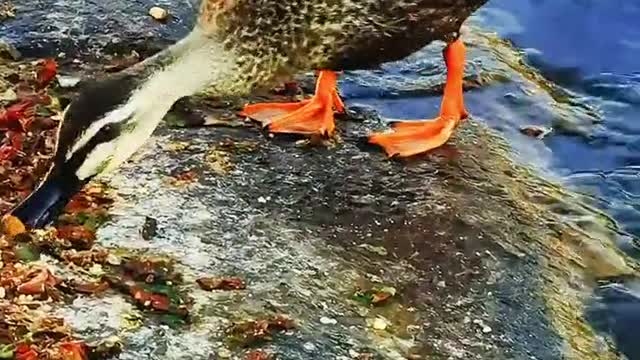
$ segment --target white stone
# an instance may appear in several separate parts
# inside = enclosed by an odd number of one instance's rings
[[[381,318],[377,318],[373,321],[372,326],[373,328],[377,330],[385,330],[387,326],[387,321],[384,321],[386,320]]]
[[[325,325],[333,325],[337,324],[337,321],[334,319],[326,317],[321,317],[320,320],[321,323]]]
[[[160,7],[154,6],[156,7],[152,7],[149,11],[149,15],[155,19],[156,20],[160,21],[168,19],[169,13],[167,10]]]

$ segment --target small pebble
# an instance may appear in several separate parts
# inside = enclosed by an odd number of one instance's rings
[[[333,325],[337,324],[337,321],[334,319],[326,317],[321,317],[320,320],[321,323],[325,325]]]
[[[316,346],[312,343],[308,342],[303,345],[304,350],[308,352],[314,352],[316,350]]]
[[[93,264],[88,270],[91,275],[96,276],[100,276],[104,274],[104,272],[101,265],[99,264]]]
[[[111,254],[109,254],[106,259],[106,261],[108,264],[116,266],[121,264],[121,260],[118,256]]]
[[[532,125],[528,125],[530,126],[525,126],[520,128],[520,132],[525,135],[536,138],[537,139],[542,139],[552,132],[553,129],[551,128],[540,126]]]
[[[76,77],[59,75],[57,76],[58,84],[63,88],[71,88],[75,86],[80,82],[80,78]]]
[[[158,221],[152,217],[146,216],[145,221],[142,227],[141,231],[141,235],[143,239],[148,241],[150,240],[157,235],[158,231]]]
[[[155,20],[162,21],[167,19],[169,15],[169,13],[167,10],[160,7],[154,6],[156,7],[152,7],[149,11],[149,15],[155,19]]]
[[[486,334],[492,332],[492,328],[485,324],[484,323],[482,320],[476,319],[472,321],[474,322],[473,323],[481,327],[482,332]]]
[[[226,349],[222,349],[218,351],[217,355],[221,358],[231,358],[232,355],[230,351]]]
[[[0,101],[4,101],[11,102],[17,100],[17,95],[14,90],[10,89],[7,89],[4,93],[0,94]]]
[[[373,322],[372,327],[377,330],[385,330],[387,326],[387,322],[383,319],[381,318],[376,318]]]

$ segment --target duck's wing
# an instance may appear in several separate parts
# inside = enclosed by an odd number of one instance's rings
[[[368,10],[358,15],[365,18],[345,22],[346,36],[341,47],[336,52],[331,60],[331,68],[345,70],[371,68],[385,62],[400,60],[408,56],[434,41],[440,40],[448,43],[457,39],[461,25],[470,15],[487,2],[487,0],[461,0],[375,1],[363,1],[370,4]]]

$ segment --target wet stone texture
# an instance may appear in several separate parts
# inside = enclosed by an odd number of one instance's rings
[[[380,115],[409,118],[429,116],[437,111],[438,95],[444,75],[439,46],[429,47],[406,61],[388,65],[381,70],[345,74],[340,88],[351,110],[338,121],[339,140],[323,145],[305,143],[289,137],[270,137],[235,116],[235,110],[249,99],[213,99],[203,95],[180,102],[146,146],[122,169],[101,179],[117,194],[109,221],[98,230],[97,243],[108,248],[171,256],[184,277],[181,288],[193,296],[192,324],[168,326],[162,318],[141,313],[132,303],[113,290],[97,297],[81,297],[55,309],[86,342],[117,334],[124,344],[120,359],[241,359],[257,348],[287,359],[619,359],[612,340],[593,330],[582,316],[598,280],[635,276],[638,265],[614,248],[618,229],[608,218],[586,205],[587,200],[540,178],[546,159],[543,145],[519,133],[520,120],[533,125],[541,113],[554,115],[556,126],[578,132],[598,119],[592,109],[569,107],[574,95],[549,83],[522,62],[519,52],[492,35],[475,28],[464,36],[470,45],[470,64],[465,86],[473,118],[463,124],[450,144],[430,154],[407,160],[389,160],[362,140],[370,130],[387,127]],[[164,28],[145,18],[148,3],[133,1],[128,9],[118,2],[91,3],[95,12],[77,17],[81,23],[71,38],[109,48],[111,26],[144,38],[149,25],[167,42],[189,26],[179,4],[171,3],[179,16]],[[247,321],[270,318],[278,313],[290,316],[296,327],[274,332],[271,340],[244,348],[228,334],[230,327]],[[17,23],[0,24],[22,52],[55,55],[54,51],[80,49],[54,33],[41,39],[56,46],[37,48],[36,34],[41,26],[19,18]],[[201,289],[197,281],[203,277],[241,277],[247,288],[227,291]],[[47,14],[22,2],[16,11],[53,19],[51,24],[65,23],[74,28],[68,10]],[[394,295],[374,306],[360,294],[371,288],[389,289]],[[60,70],[63,74],[96,73],[100,67],[88,63]],[[525,168],[516,160],[533,156],[541,161],[538,169]],[[496,124],[512,142],[513,148],[483,124]],[[118,12],[143,14],[136,18],[113,16]],[[111,25],[93,29],[101,20]],[[203,123],[223,126],[193,127]],[[29,51],[30,36],[36,47]],[[302,82],[309,89],[310,77]]]
[[[158,49],[177,40],[192,27],[198,0],[160,1],[137,0],[119,1],[79,0],[39,0],[19,1],[13,0],[15,18],[0,21],[0,39],[14,45],[24,56],[40,56],[46,53],[56,55],[61,52],[71,55],[83,54],[87,55],[105,51],[110,52],[117,52],[134,48],[141,50]],[[166,23],[159,23],[147,14],[152,6],[162,6],[172,15]]]
[[[405,161],[388,161],[377,151],[364,145],[361,137],[372,129],[383,126],[378,119],[354,112],[340,123],[341,139],[328,147],[312,146],[284,137],[269,138],[253,127],[188,129],[162,128],[141,154],[122,170],[107,178],[122,199],[113,211],[115,218],[98,232],[102,245],[167,253],[178,259],[187,278],[193,278],[197,321],[187,332],[145,326],[123,334],[128,345],[122,358],[150,357],[155,358],[205,357],[212,353],[237,354],[239,350],[228,346],[220,330],[246,318],[264,318],[267,314],[284,313],[297,321],[298,328],[275,337],[268,347],[283,359],[346,358],[369,352],[376,358],[484,358],[585,359],[618,358],[604,339],[594,335],[579,315],[592,279],[633,272],[610,243],[611,224],[580,204],[579,200],[513,164],[501,140],[473,121],[465,123],[453,143],[429,155]],[[248,289],[235,293],[211,294],[195,288],[195,279],[207,273],[246,278]],[[372,285],[393,286],[397,292],[385,306],[369,308],[354,300],[353,294]],[[157,234],[151,242],[139,236],[148,216],[158,220]],[[210,117],[223,118],[229,109],[192,105]],[[177,183],[172,179],[188,172],[190,181]],[[583,219],[578,227],[570,215]],[[571,236],[581,237],[575,244]]]

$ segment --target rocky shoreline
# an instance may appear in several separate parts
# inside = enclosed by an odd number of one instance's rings
[[[391,161],[361,141],[369,131],[387,126],[371,108],[355,106],[338,122],[340,138],[326,144],[264,134],[256,125],[237,117],[236,110],[244,103],[262,98],[217,99],[201,94],[179,102],[146,147],[122,169],[94,183],[75,199],[54,228],[28,233],[7,224],[2,240],[2,314],[9,327],[0,327],[0,355],[24,360],[35,354],[67,355],[72,359],[119,354],[119,359],[268,359],[427,359],[431,358],[496,359],[621,359],[611,339],[593,330],[584,315],[584,305],[599,282],[637,274],[637,264],[615,248],[616,224],[586,205],[583,198],[539,177],[535,171],[516,163],[506,142],[475,119],[466,122],[450,145],[410,161]],[[27,39],[16,47],[26,58],[0,61],[0,94],[16,93],[0,101],[3,115],[13,111],[11,125],[1,129],[4,146],[18,147],[0,174],[4,211],[28,193],[46,169],[62,109],[90,76],[104,76],[154,52],[140,50],[136,39],[118,41],[119,51],[107,51],[99,33],[64,46],[27,48],[30,37],[16,27],[8,40]],[[523,75],[511,69],[470,75],[466,88],[480,92]],[[437,93],[439,87],[388,79],[374,72],[374,83],[398,93]],[[112,20],[157,26],[148,19],[146,2],[133,1],[137,18]],[[180,22],[158,27],[160,42],[141,41],[149,49],[160,48],[180,33],[163,34]],[[55,57],[56,73],[45,83],[47,62],[29,55]],[[302,95],[277,90],[263,96],[276,101]],[[97,42],[89,57],[81,57],[82,41]],[[471,34],[480,51],[490,49],[482,36]],[[11,107],[29,100],[32,107],[15,112]],[[540,80],[527,74],[521,82],[526,86]],[[360,81],[357,74],[345,79],[351,85]],[[31,324],[48,325],[34,331]],[[131,33],[146,34],[133,26]],[[310,86],[302,79],[302,92]]]

